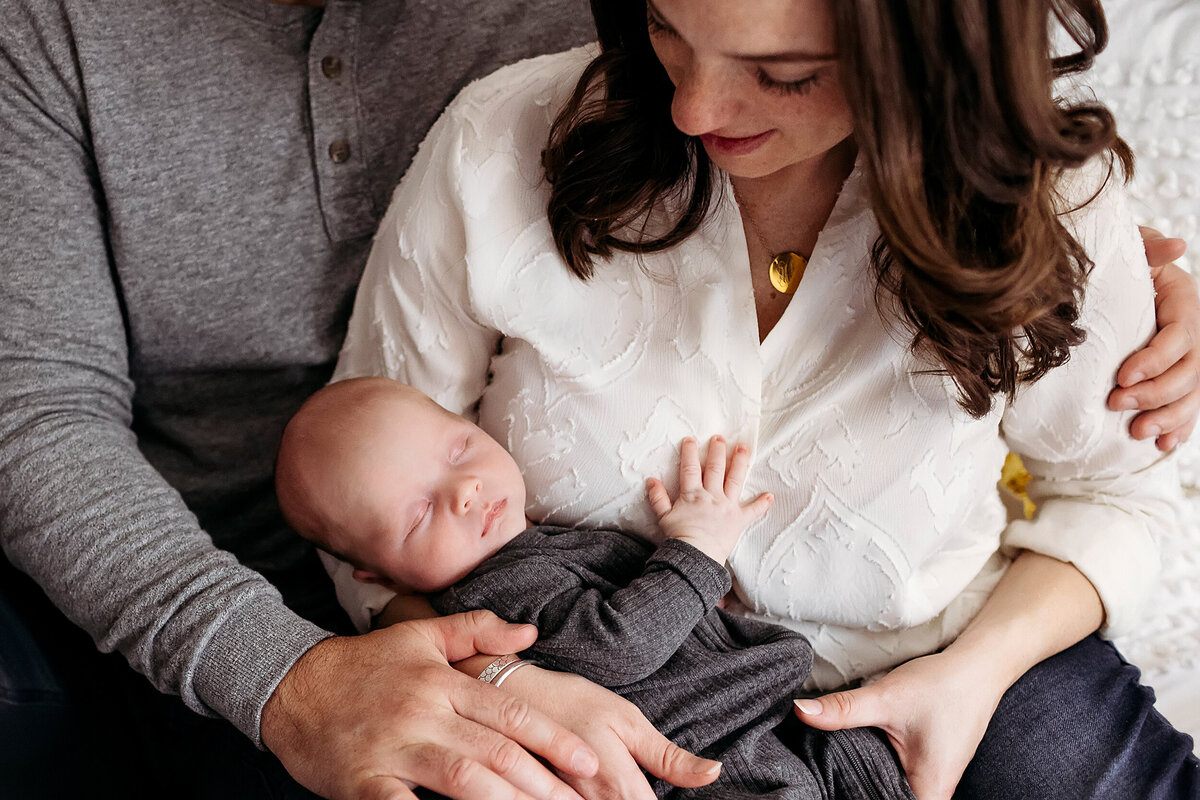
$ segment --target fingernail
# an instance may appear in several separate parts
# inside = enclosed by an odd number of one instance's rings
[[[1139,372],[1135,372],[1130,376],[1128,385],[1132,385],[1141,382],[1146,379],[1144,374]]]
[[[1138,403],[1137,399],[1131,396],[1125,396],[1119,403],[1119,410],[1132,410],[1138,408]]]
[[[589,776],[598,770],[599,764],[597,755],[589,749],[585,749],[581,748],[576,750],[572,756],[571,765],[573,771],[582,776]]]
[[[1156,437],[1162,433],[1161,427],[1157,425],[1149,425],[1145,430],[1146,438]]]
[[[803,699],[796,699],[793,704],[803,713],[812,716],[819,715],[822,711],[822,706],[817,700]]]
[[[716,761],[710,761],[706,760],[697,765],[696,769],[693,770],[694,774],[701,774],[705,775],[710,774],[714,774],[720,771],[723,767],[722,762]]]

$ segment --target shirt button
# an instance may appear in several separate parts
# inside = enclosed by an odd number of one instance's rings
[[[333,141],[329,146],[328,153],[330,158],[334,163],[341,164],[348,160],[351,152],[349,143],[344,140],[339,139]]]
[[[343,66],[341,59],[336,56],[331,55],[323,58],[321,62],[321,68],[325,77],[332,80],[341,76]]]

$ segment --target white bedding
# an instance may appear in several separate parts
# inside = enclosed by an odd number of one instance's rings
[[[1137,172],[1131,190],[1144,220],[1170,234],[1188,238],[1193,252],[1181,262],[1188,268],[1200,267],[1200,0],[1109,0],[1105,4],[1111,30],[1110,48],[1102,54],[1088,80],[1097,94],[1116,114],[1121,135],[1132,145],[1137,156]],[[1163,543],[1164,575],[1143,631],[1116,641],[1126,658],[1143,669],[1144,681],[1157,690],[1160,711],[1180,729],[1200,738],[1200,434],[1180,447],[1179,457],[1186,500],[1178,535]]]

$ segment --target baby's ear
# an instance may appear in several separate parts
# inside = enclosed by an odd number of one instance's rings
[[[355,568],[351,576],[357,581],[366,584],[376,584],[389,588],[393,588],[393,582],[382,576],[376,573],[361,569]]]

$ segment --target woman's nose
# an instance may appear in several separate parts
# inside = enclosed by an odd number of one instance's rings
[[[730,79],[720,65],[710,65],[703,62],[694,61],[675,75],[675,90],[671,109],[673,122],[682,133],[693,136],[722,131],[736,116],[736,93],[730,85]]]
[[[464,514],[471,510],[472,505],[481,490],[481,482],[477,476],[466,476],[457,480],[452,491],[452,510],[457,514]]]

